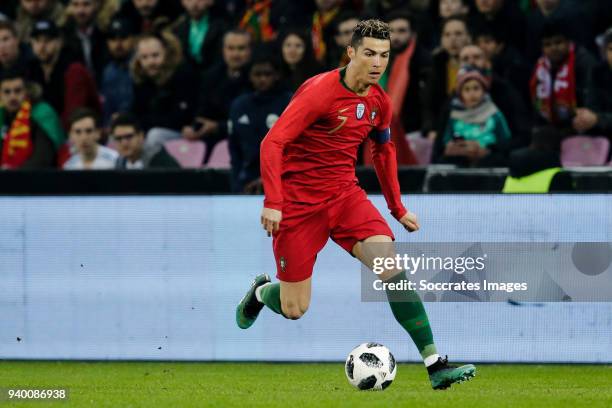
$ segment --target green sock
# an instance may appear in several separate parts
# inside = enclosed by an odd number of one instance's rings
[[[427,315],[423,304],[417,292],[413,290],[387,290],[386,292],[391,309],[398,323],[408,332],[419,351],[423,359],[437,353]],[[407,278],[404,271],[385,282],[392,283],[398,283]]]
[[[261,302],[265,304],[271,310],[278,314],[282,314],[282,310],[280,296],[280,283],[271,283],[263,286],[260,290],[260,296]]]

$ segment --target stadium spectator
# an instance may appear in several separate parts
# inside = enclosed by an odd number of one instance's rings
[[[85,64],[90,71],[94,74],[95,78],[99,80],[108,55],[107,52],[105,35],[97,23],[98,14],[101,10],[102,0],[69,0],[66,10],[67,17],[64,31],[66,42],[71,44],[71,47],[80,49]]]
[[[200,71],[206,70],[216,61],[220,59],[221,55],[221,47],[223,34],[226,30],[225,23],[221,18],[212,14],[211,10],[215,0],[182,0],[182,4],[186,11],[177,21],[174,26],[174,32],[181,42],[184,58]]]
[[[6,71],[0,79],[0,130],[0,166],[4,169],[48,168],[55,166],[55,153],[59,146],[64,142],[65,136],[58,117],[49,105],[39,100],[38,95],[28,91],[25,78],[19,70]]]
[[[179,41],[171,32],[166,30],[161,32],[141,35],[136,42],[136,54],[131,63],[131,70],[134,83],[134,99],[131,112],[138,117],[143,128],[147,133],[147,143],[154,145],[161,144],[168,140],[180,137],[180,130],[192,121],[197,99],[197,76],[190,66],[182,61],[182,53]]]
[[[340,15],[341,7],[343,0],[315,0],[317,8],[313,16],[311,30],[311,36],[313,44],[313,50],[316,60],[323,64],[325,63],[327,56],[327,52],[334,47],[337,23],[337,19]]]
[[[533,193],[566,192],[574,190],[573,181],[569,173],[562,171],[560,160],[560,136],[558,130],[551,126],[534,128],[531,144],[527,147],[511,151],[509,158],[509,174],[504,182],[503,193]]]
[[[336,20],[336,33],[334,37],[335,45],[328,50],[326,57],[326,67],[333,69],[338,67],[342,67],[348,64],[350,60],[346,52],[347,46],[349,46],[352,36],[353,30],[359,21],[359,18],[357,14],[352,12],[342,12]]]
[[[440,0],[439,3],[438,16],[443,20],[447,19],[453,16],[462,16],[466,17],[469,12],[469,7],[465,0]]]
[[[101,111],[100,102],[94,78],[83,64],[75,59],[68,48],[64,46],[64,42],[59,29],[52,20],[40,20],[34,25],[31,35],[31,44],[35,57],[30,69],[30,79],[41,85],[43,90],[43,98],[60,114],[65,124],[72,111],[78,107],[88,107],[97,112]]]
[[[135,38],[135,30],[132,24],[127,20],[117,17],[110,22],[107,34],[107,44],[110,60],[105,66],[102,74],[100,91],[103,101],[103,122],[104,126],[109,126],[112,115],[119,112],[128,112],[132,105],[134,96],[133,83],[130,71],[129,64],[131,58],[134,50]]]
[[[576,109],[576,114],[573,120],[573,126],[576,131],[580,133],[588,133],[598,135],[612,136],[612,27],[604,35],[603,47],[605,58],[606,59],[593,68],[589,81],[588,89],[586,93],[586,106],[581,108]]]
[[[462,48],[471,42],[466,21],[460,17],[451,17],[442,24],[442,34],[441,47],[435,51],[432,57],[432,67],[426,83],[423,95],[423,121],[422,126],[424,134],[432,140],[437,137],[439,120],[442,108],[447,100],[454,92],[456,88],[456,79],[460,64],[459,59],[459,54]]]
[[[229,14],[241,16],[238,20],[238,28],[248,32],[251,36],[254,43],[265,42],[271,41],[277,38],[278,33],[293,28],[304,28],[309,27],[312,22],[312,15],[316,9],[315,1],[273,0],[246,0],[232,1],[225,0],[220,3],[224,3]],[[244,7],[239,7],[242,2]],[[232,8],[237,11],[229,10]]]
[[[20,40],[25,43],[29,42],[32,29],[36,21],[43,20],[49,20],[60,26],[64,23],[65,19],[64,12],[64,7],[61,1],[57,0],[21,0],[16,13],[16,26]]]
[[[211,153],[214,146],[218,141],[227,138],[227,121],[231,104],[236,97],[250,90],[247,68],[251,55],[251,43],[249,34],[245,31],[237,29],[229,31],[224,35],[223,44],[223,61],[215,65],[204,74],[200,88],[200,99],[197,110],[197,114],[193,124],[184,126],[181,134],[188,139],[203,139],[207,146],[207,157]]]
[[[576,112],[576,107],[583,107],[586,101],[586,92],[590,71],[596,63],[593,57],[585,49],[571,41],[566,34],[565,28],[560,21],[551,20],[545,24],[542,34],[542,55],[537,62],[530,83],[530,88],[536,123],[542,125],[549,124],[572,133],[572,120]]]
[[[504,42],[513,46],[519,49],[523,49],[526,40],[524,32],[525,22],[525,17],[518,6],[517,2],[513,0],[475,0],[475,6],[469,19],[469,23],[470,27],[476,27],[488,24],[496,27],[504,38]]]
[[[462,65],[470,65],[479,68],[487,80],[489,87],[489,93],[492,99],[504,116],[509,126],[513,136],[510,144],[510,148],[517,148],[527,145],[531,132],[529,110],[525,108],[526,104],[521,99],[520,95],[512,83],[506,81],[491,71],[491,62],[480,47],[473,45],[467,45],[460,51],[460,61]]]
[[[20,43],[14,24],[9,21],[0,21],[0,74],[8,70],[17,69],[21,70],[21,72],[27,72],[31,52],[25,45]]]
[[[261,193],[262,189],[259,160],[260,143],[288,104],[292,95],[280,86],[280,66],[271,56],[261,54],[251,65],[249,75],[254,91],[246,93],[235,99],[230,108],[228,136],[232,169],[231,187],[233,192]]]
[[[482,167],[504,165],[505,150],[511,138],[511,134],[503,114],[499,110],[487,92],[488,82],[477,67],[463,66],[458,74],[456,96],[452,99],[450,113],[444,134],[436,142],[436,161],[464,166],[478,166]]]
[[[491,67],[494,74],[515,86],[525,104],[530,104],[529,89],[529,81],[531,74],[530,68],[518,50],[510,44],[506,44],[498,29],[490,24],[483,25],[485,26],[478,27],[475,35],[475,41],[479,48],[484,52],[486,57],[491,63]]]
[[[73,151],[71,157],[64,163],[63,168],[66,170],[106,170],[114,168],[119,154],[114,150],[99,144],[102,132],[98,114],[91,110],[86,108],[75,109],[68,119],[69,138]]]
[[[388,15],[386,19],[391,29],[391,60],[381,84],[391,96],[399,93],[396,98],[392,97],[393,101],[397,106],[405,133],[421,130],[421,95],[423,85],[427,78],[431,64],[431,56],[419,42],[414,29],[414,22],[411,14],[403,12],[395,12]]]
[[[550,21],[555,21],[564,26],[568,38],[581,44],[594,51],[595,42],[593,41],[594,35],[589,24],[591,20],[586,13],[586,7],[584,7],[584,1],[562,0],[536,0],[537,8],[529,14],[527,18],[526,35],[527,40],[524,51],[529,63],[535,62],[540,55],[541,50],[540,46],[545,25]]]
[[[289,30],[282,36],[280,40],[282,60],[282,72],[289,89],[294,91],[307,79],[321,72],[324,68],[315,60],[312,48],[312,43],[305,33],[299,30]]]
[[[142,169],[159,168],[174,169],[181,167],[176,161],[165,149],[162,145],[151,146],[145,143],[145,135],[138,122],[134,117],[129,114],[123,113],[116,116],[113,121],[111,127],[111,137],[115,142],[120,156],[117,161],[116,166],[117,169]]]
[[[177,18],[182,11],[181,3],[176,0],[124,0],[118,13],[119,16],[132,22],[139,33],[149,33],[158,29],[162,25],[169,24]]]

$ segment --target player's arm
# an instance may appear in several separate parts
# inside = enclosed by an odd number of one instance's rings
[[[261,144],[260,151],[260,168],[265,197],[261,220],[262,225],[269,235],[278,230],[282,215],[281,211],[283,204],[283,199],[281,177],[282,173],[283,153],[285,146],[293,141],[310,125],[316,121],[321,114],[324,103],[321,99],[321,89],[314,84],[307,82],[298,90],[283,113],[267,134]]]
[[[406,210],[401,201],[401,196],[397,174],[397,163],[395,147],[391,139],[390,125],[392,110],[388,101],[384,114],[383,124],[378,128],[373,130],[369,137],[372,139],[371,147],[373,164],[384,196],[391,214],[409,231],[415,231],[419,229],[419,225],[416,215]]]

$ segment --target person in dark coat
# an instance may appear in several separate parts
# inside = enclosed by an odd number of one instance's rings
[[[605,54],[605,60],[596,65],[591,72],[586,94],[586,107],[579,107],[573,120],[573,127],[580,133],[587,133],[596,135],[612,137],[612,28],[605,32],[603,46]]]
[[[197,98],[197,76],[190,66],[182,62],[182,55],[178,40],[169,30],[163,32],[141,35],[136,44],[136,54],[132,61],[131,71],[134,82],[134,100],[131,112],[138,117],[143,128],[147,135],[147,143],[154,144],[161,144],[168,140],[181,137],[181,129],[192,121],[195,110]]]
[[[271,56],[263,55],[253,61],[249,73],[250,80],[255,91],[243,94],[234,100],[231,106],[229,114],[229,145],[232,169],[232,191],[237,192],[256,193],[261,191],[261,186],[259,158],[260,143],[279,117],[289,102],[291,94],[280,86],[280,70],[279,65]]]

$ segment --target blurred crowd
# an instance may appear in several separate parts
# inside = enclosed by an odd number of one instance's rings
[[[346,49],[358,19],[376,17],[390,23],[392,55],[381,84],[394,102],[393,136],[400,165],[441,163],[464,167],[508,167],[517,178],[562,165],[564,141],[577,138],[590,138],[603,163],[609,163],[609,141],[612,130],[612,7],[603,0],[78,0],[7,0],[0,2],[0,164],[2,168],[131,169],[198,167],[230,167],[233,192],[260,192],[259,167],[259,143],[287,105],[293,92],[308,78],[321,72],[342,67],[349,62]],[[365,148],[357,164],[369,165],[370,159]]]

